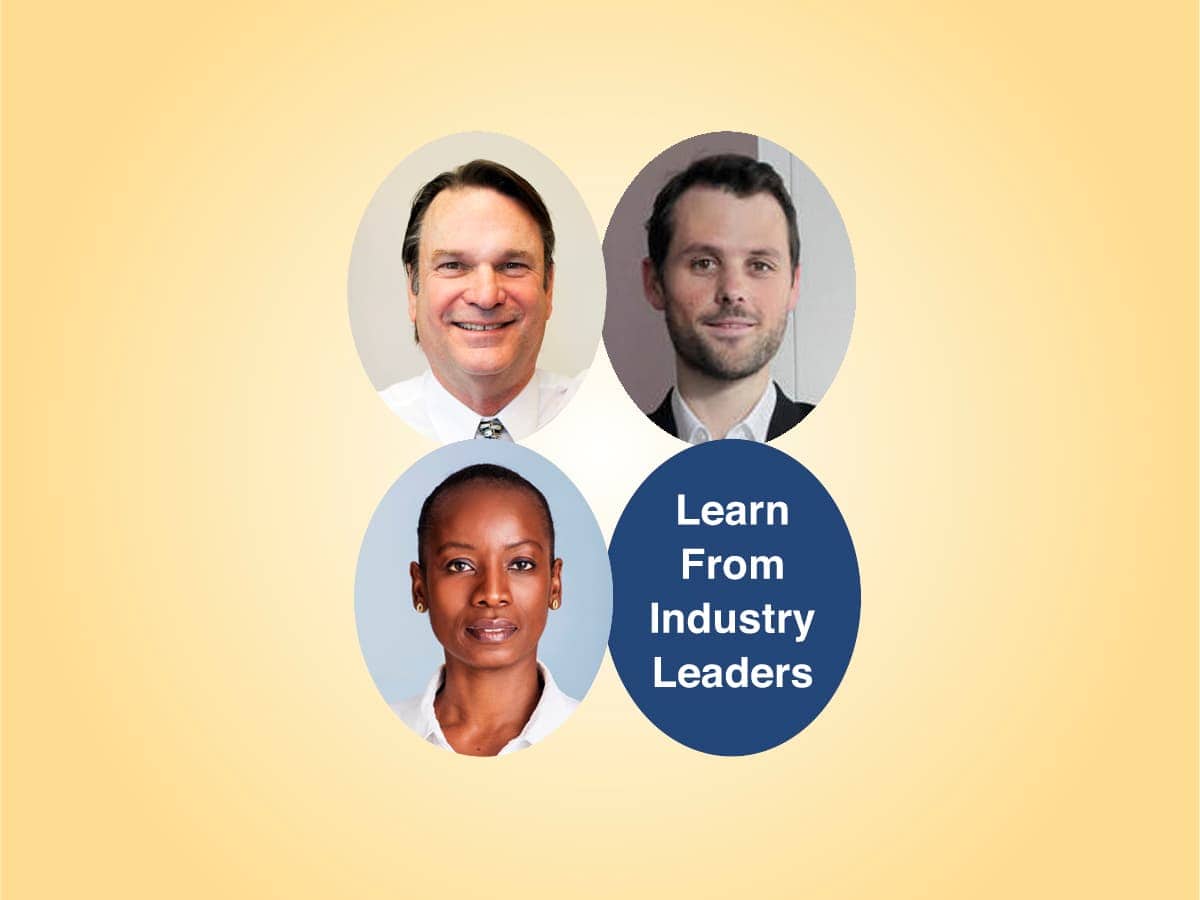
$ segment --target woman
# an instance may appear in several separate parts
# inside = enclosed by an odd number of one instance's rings
[[[578,704],[559,690],[547,669],[537,660],[537,647],[550,611],[560,608],[562,600],[562,560],[554,557],[554,526],[547,500],[535,486],[511,469],[479,463],[448,476],[425,500],[417,523],[418,561],[410,564],[413,607],[419,615],[428,612],[434,635],[444,650],[445,662],[422,694],[395,706],[403,720],[429,742],[462,754],[481,756],[503,755],[530,746],[561,725]]]

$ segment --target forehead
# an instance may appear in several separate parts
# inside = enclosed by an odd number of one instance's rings
[[[549,534],[545,511],[536,496],[530,491],[511,484],[486,480],[465,482],[440,494],[430,511],[430,529],[437,532],[489,530],[498,523],[519,523],[520,528],[535,537]]]
[[[670,251],[674,251],[695,244],[703,244],[734,249],[773,249],[783,256],[787,256],[789,243],[786,217],[778,201],[770,193],[758,193],[745,197],[739,197],[725,190],[704,186],[688,188],[678,199],[672,213],[673,232]]]
[[[438,251],[452,251],[483,254],[518,250],[534,253],[541,259],[542,242],[540,229],[532,217],[517,201],[488,188],[466,187],[444,190],[435,197],[426,212],[421,231],[420,251],[423,256]]]

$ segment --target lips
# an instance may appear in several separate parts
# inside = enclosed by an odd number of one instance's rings
[[[703,325],[719,335],[733,336],[743,334],[755,327],[758,323],[754,320],[738,317],[720,317],[703,321]]]
[[[486,644],[496,644],[505,642],[512,637],[519,631],[519,627],[515,622],[505,619],[479,619],[464,628],[468,636],[474,640]]]
[[[452,322],[454,326],[465,331],[486,333],[500,330],[512,324],[512,320],[507,322],[489,323],[465,322]]]

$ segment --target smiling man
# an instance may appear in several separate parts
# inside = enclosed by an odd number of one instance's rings
[[[381,390],[387,405],[421,433],[445,443],[476,437],[521,440],[552,419],[573,395],[579,381],[538,370],[536,364],[553,301],[555,236],[549,213],[540,195],[525,179],[507,167],[488,160],[476,160],[439,175],[416,192],[401,251],[406,273],[409,317],[429,367],[424,374]]]
[[[725,437],[767,441],[779,436],[799,422],[814,407],[789,399],[770,376],[770,364],[780,348],[789,315],[797,303],[800,285],[799,236],[795,208],[780,177],[770,165],[742,155],[725,154],[701,158],[670,180],[657,195],[647,227],[649,255],[643,260],[643,285],[648,302],[663,314],[675,352],[676,385],[649,418],[663,429],[692,444]]]

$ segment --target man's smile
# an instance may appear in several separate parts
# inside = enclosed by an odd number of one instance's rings
[[[457,322],[451,323],[456,327],[463,330],[475,332],[480,332],[495,331],[511,325],[515,320],[512,321],[493,323]]]
[[[758,326],[758,321],[750,317],[726,314],[715,316],[702,320],[702,324],[713,332],[719,337],[734,337],[743,335]]]

